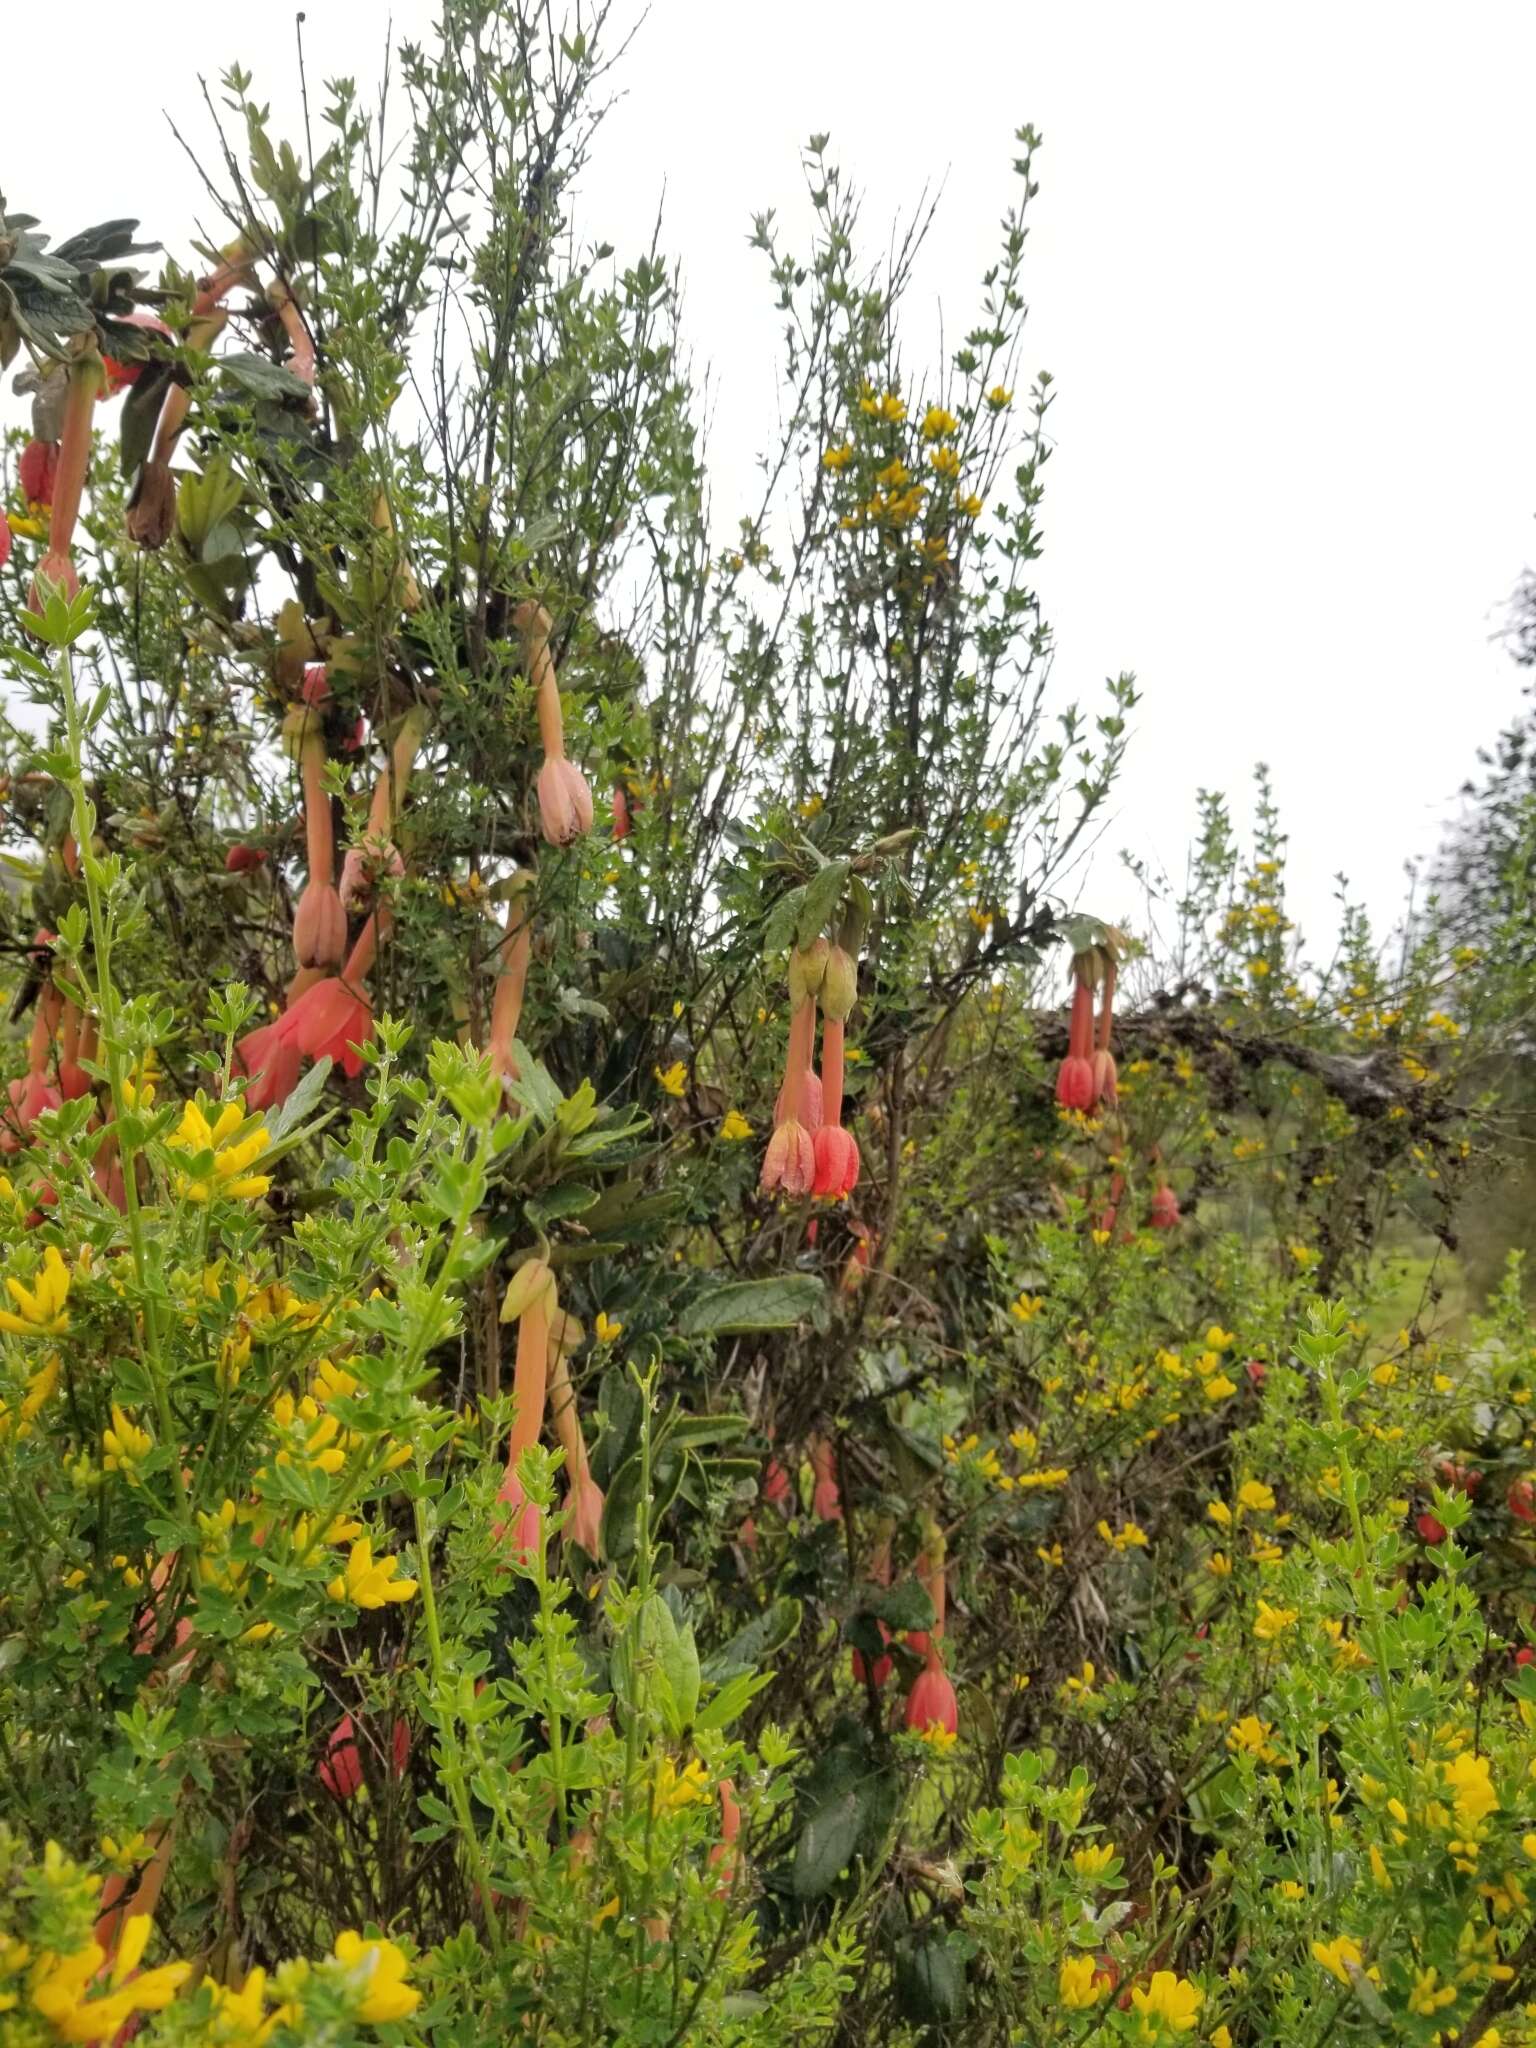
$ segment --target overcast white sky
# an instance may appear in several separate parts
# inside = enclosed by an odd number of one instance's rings
[[[773,404],[776,324],[747,232],[755,209],[803,224],[798,145],[819,128],[864,193],[871,236],[940,178],[945,201],[911,304],[907,362],[936,361],[941,300],[951,340],[968,320],[1011,183],[1012,129],[1027,119],[1045,135],[1026,282],[1032,313],[1025,361],[1058,379],[1040,582],[1057,634],[1057,693],[1093,695],[1105,673],[1134,668],[1145,693],[1129,769],[1084,898],[1103,915],[1130,908],[1118,847],[1179,867],[1201,786],[1228,788],[1245,811],[1251,764],[1268,759],[1293,837],[1293,905],[1319,943],[1330,928],[1333,873],[1342,868],[1383,925],[1402,901],[1404,861],[1429,851],[1477,750],[1517,708],[1519,675],[1492,640],[1505,596],[1536,551],[1535,267],[1529,259],[1536,12],[1525,0],[1452,8],[1416,1],[959,0],[946,8],[840,0],[655,0],[619,79],[627,94],[603,134],[580,208],[582,226],[629,253],[645,238],[665,189],[665,244],[683,257],[691,343],[716,383],[712,465],[721,509],[747,498],[759,424]],[[152,32],[128,33],[120,0],[21,8],[4,6],[7,71],[29,87],[8,94],[0,145],[0,191],[61,234],[109,213],[131,214],[184,257],[198,195],[159,109],[203,140],[194,77],[242,60],[281,116],[294,102],[294,9],[265,0],[159,0]],[[306,0],[310,76],[375,79],[384,33],[424,35],[433,0]]]

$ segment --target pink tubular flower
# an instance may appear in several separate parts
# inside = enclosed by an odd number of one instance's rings
[[[836,1473],[835,1453],[832,1446],[825,1438],[817,1437],[810,1440],[809,1455],[815,1482],[813,1492],[812,1509],[817,1519],[824,1521],[842,1521],[843,1511]]]
[[[842,1199],[852,1192],[859,1179],[861,1163],[857,1144],[851,1133],[839,1125],[828,1123],[816,1130],[813,1137],[814,1171],[812,1194],[827,1199]]]
[[[12,534],[9,522],[2,511],[0,513],[0,568],[4,567],[10,556],[12,545]]]
[[[791,1486],[788,1476],[781,1464],[775,1456],[770,1456],[765,1466],[761,1483],[761,1496],[765,1502],[778,1507],[785,1513],[790,1512]]]
[[[1167,1230],[1175,1228],[1182,1219],[1177,1197],[1170,1185],[1164,1180],[1155,1188],[1150,1203],[1149,1222],[1154,1229]]]
[[[905,1725],[921,1735],[937,1727],[952,1736],[958,1733],[958,1705],[954,1688],[943,1667],[940,1651],[934,1646],[929,1646],[925,1668],[913,1685],[905,1706]]]
[[[611,803],[614,841],[621,841],[629,836],[632,828],[631,812],[627,794],[622,784],[616,784],[612,792]]]
[[[494,1532],[498,1538],[505,1538],[510,1555],[519,1562],[530,1563],[537,1559],[540,1550],[542,1531],[542,1512],[537,1504],[527,1499],[521,1482],[515,1473],[507,1473],[496,1498],[513,1510],[509,1516],[496,1524]]]
[[[586,1472],[570,1486],[567,1498],[567,1517],[562,1531],[567,1541],[573,1542],[593,1561],[601,1558],[601,1525],[605,1503],[603,1491]]]
[[[330,882],[311,879],[301,895],[294,919],[293,940],[295,955],[301,967],[339,965],[345,952],[347,929],[346,915],[339,892]]]
[[[1074,990],[1069,1031],[1068,1052],[1058,1071],[1055,1094],[1058,1105],[1070,1110],[1089,1111],[1097,1099],[1092,1059],[1094,1021],[1092,984],[1079,974]]]
[[[397,879],[404,876],[404,861],[394,845],[365,836],[361,841],[347,849],[343,857],[339,896],[343,909],[349,912],[361,908],[371,897],[377,881],[383,874]]]
[[[26,1143],[39,1116],[62,1106],[63,1098],[58,1088],[48,1081],[45,1073],[33,1071],[9,1083],[9,1109],[0,1123],[0,1152],[15,1153]]]
[[[68,554],[50,551],[39,562],[29,589],[28,609],[41,616],[46,607],[48,590],[50,586],[58,589],[69,603],[73,603],[79,594],[80,580]]]
[[[46,508],[51,506],[59,461],[59,445],[55,440],[32,439],[23,451],[18,464],[18,480],[23,496],[29,504]]]
[[[868,1666],[862,1652],[854,1648],[851,1659],[852,1675],[856,1683],[864,1684],[867,1676],[876,1689],[882,1689],[893,1671],[893,1658],[888,1654],[883,1654],[876,1659],[872,1667]],[[883,1642],[889,1644],[890,1632],[884,1621],[878,1624]]]
[[[593,822],[593,804],[589,788],[579,769],[562,755],[547,757],[538,775],[537,791],[541,830],[546,841],[557,848],[567,846],[590,830]]]
[[[228,873],[248,873],[260,867],[268,860],[267,850],[237,842],[227,850],[224,870]]]
[[[361,1790],[363,1783],[362,1761],[355,1738],[354,1724],[351,1715],[344,1715],[334,1728],[327,1746],[326,1754],[318,1766],[317,1774],[322,1787],[339,1802],[352,1798]]]
[[[775,1129],[769,1141],[760,1178],[760,1188],[765,1192],[779,1190],[787,1195],[802,1196],[810,1193],[815,1177],[815,1152],[812,1134],[796,1119],[788,1118]]]
[[[370,1000],[341,975],[325,979],[303,993],[275,1027],[282,1038],[297,1046],[301,1055],[316,1059],[328,1056],[351,1078],[356,1078],[364,1065],[359,1049],[371,1036],[372,1016]]]
[[[251,1078],[244,1097],[248,1110],[262,1110],[283,1103],[297,1084],[303,1056],[296,1043],[278,1037],[278,1026],[274,1023],[257,1029],[238,1042],[237,1055],[240,1064]]]

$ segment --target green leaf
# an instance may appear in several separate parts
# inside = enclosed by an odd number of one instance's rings
[[[594,1206],[598,1199],[598,1190],[582,1185],[569,1185],[549,1190],[535,1198],[530,1198],[524,1205],[525,1214],[535,1229],[539,1230],[552,1221],[584,1214]]]
[[[727,1335],[788,1328],[823,1308],[826,1286],[818,1275],[786,1274],[763,1280],[733,1283],[702,1294],[683,1311],[678,1323],[679,1334],[691,1337]]]
[[[638,1453],[630,1457],[616,1473],[606,1499],[602,1523],[603,1555],[619,1563],[634,1553],[643,1479],[641,1460]],[[650,1528],[653,1536],[680,1489],[686,1460],[683,1451],[663,1448],[653,1456],[650,1507]]]
[[[865,1611],[870,1612],[895,1631],[926,1631],[932,1627],[935,1617],[933,1603],[924,1587],[915,1579],[907,1579],[887,1590],[878,1598],[866,1603]]]
[[[722,1647],[711,1654],[703,1664],[703,1677],[713,1683],[722,1684],[739,1673],[760,1670],[765,1663],[798,1633],[801,1622],[801,1602],[784,1595],[748,1623]]]
[[[217,367],[221,373],[255,399],[276,402],[292,400],[308,403],[311,396],[310,387],[293,373],[260,355],[243,352],[217,358]]]
[[[918,2022],[942,2023],[962,2018],[967,2003],[964,1966],[970,1947],[962,1938],[943,1935],[924,1935],[905,1939],[895,1952],[895,1973],[898,2006],[905,2017]]]
[[[851,1788],[819,1808],[801,1832],[796,1849],[791,1882],[795,1895],[803,1899],[816,1897],[830,1889],[852,1859],[863,1825],[863,1809],[857,1788]]]
[[[797,939],[802,948],[811,945],[829,922],[848,880],[849,864],[847,860],[831,861],[819,870],[803,891],[803,899],[797,919]]]

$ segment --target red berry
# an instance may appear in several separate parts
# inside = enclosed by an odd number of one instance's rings
[[[1429,1545],[1436,1546],[1446,1541],[1448,1533],[1445,1527],[1436,1516],[1426,1511],[1417,1516],[1415,1526],[1420,1537]]]
[[[1511,1486],[1507,1495],[1507,1505],[1511,1514],[1525,1523],[1536,1523],[1536,1492],[1529,1479],[1521,1478]]]

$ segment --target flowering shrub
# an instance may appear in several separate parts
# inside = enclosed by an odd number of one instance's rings
[[[1404,1244],[1449,1246],[1476,1142],[1460,1105],[1462,959],[1426,936],[1392,972],[1349,910],[1333,967],[1313,970],[1285,911],[1284,839],[1265,789],[1250,859],[1215,798],[1161,949],[1060,901],[1073,855],[1114,783],[1136,690],[1043,724],[1051,639],[1031,589],[1052,382],[1018,383],[1033,131],[973,327],[935,374],[903,366],[899,317],[916,241],[872,269],[825,137],[808,146],[809,250],[754,228],[785,318],[788,396],[766,497],[723,550],[710,529],[670,273],[651,253],[619,269],[573,240],[569,211],[607,57],[509,0],[455,0],[432,47],[403,52],[404,137],[345,81],[329,87],[319,156],[278,141],[238,69],[224,79],[230,239],[151,277],[123,221],[52,244],[27,217],[0,222],[0,344],[32,416],[11,441],[0,611],[12,713],[1,727],[13,1009],[0,1178],[0,1755],[0,2037],[6,2040],[746,2042],[1522,2040],[1536,1996],[1532,1918],[1532,1342],[1516,1266],[1481,1322],[1439,1328],[1436,1267],[1406,1308],[1393,1263]]]

